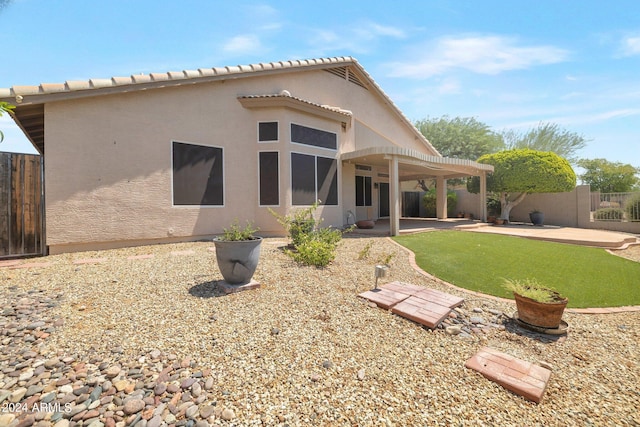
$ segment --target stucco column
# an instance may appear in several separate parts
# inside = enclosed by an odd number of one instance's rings
[[[390,235],[395,236],[399,235],[400,202],[399,174],[398,167],[398,159],[395,155],[389,161],[389,167],[390,175],[389,179],[390,189],[389,197],[390,217]]]
[[[445,177],[438,176],[436,179],[436,215],[438,219],[447,219],[447,185]]]
[[[487,222],[487,191],[486,172],[482,171],[480,175],[480,218],[483,222]]]

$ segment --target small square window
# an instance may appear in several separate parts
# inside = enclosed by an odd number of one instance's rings
[[[258,142],[271,142],[278,141],[279,136],[278,135],[278,122],[260,122],[258,125]]]

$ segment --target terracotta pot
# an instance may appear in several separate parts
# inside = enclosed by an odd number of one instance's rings
[[[522,321],[532,325],[544,328],[559,328],[563,313],[569,299],[566,298],[557,302],[547,303],[541,303],[529,298],[525,297],[514,292],[514,296],[518,312],[518,318]]]
[[[375,222],[372,220],[361,220],[357,222],[356,225],[359,229],[373,229],[375,226]]]
[[[503,225],[505,223],[504,219],[500,218],[496,218],[494,222],[496,226],[497,225]]]

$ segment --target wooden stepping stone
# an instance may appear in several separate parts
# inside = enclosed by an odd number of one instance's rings
[[[103,263],[107,261],[107,258],[89,258],[85,259],[78,259],[73,261],[74,266],[75,265],[94,264],[98,264]]]
[[[437,327],[443,319],[447,317],[452,308],[442,305],[438,303],[426,300],[416,296],[410,296],[410,297],[400,302],[391,308],[392,313],[396,314],[433,329]]]
[[[464,302],[464,299],[444,292],[406,283],[395,281],[382,286],[380,288],[392,290],[397,292],[404,293],[414,296],[452,308],[459,306]]]
[[[426,289],[425,287],[415,285],[397,281],[393,281],[395,282],[390,282],[379,287],[381,288],[403,293],[409,295],[414,295],[419,292]]]
[[[540,402],[546,390],[547,384],[550,378],[551,374],[550,370],[523,360],[518,359],[510,355],[488,347],[483,347],[479,352],[466,361],[465,366],[466,367],[477,371],[487,378],[499,384],[505,388],[523,397],[536,403]]]
[[[394,306],[400,302],[410,297],[410,295],[406,293],[399,292],[392,290],[384,288],[378,288],[361,293],[359,296],[373,302],[383,309],[388,309]]]
[[[415,296],[432,302],[452,308],[460,306],[464,301],[464,299],[447,293],[432,289],[421,288],[423,289],[417,292]]]
[[[0,260],[0,268],[4,267],[8,267],[15,266],[20,264],[20,261],[18,260]]]
[[[8,267],[9,269],[13,269],[34,268],[43,268],[52,265],[50,262],[33,262],[29,263],[25,263],[14,265]]]

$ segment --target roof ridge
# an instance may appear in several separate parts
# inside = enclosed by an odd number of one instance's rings
[[[37,85],[15,85],[9,88],[0,88],[0,98],[35,95],[41,95],[55,93],[123,86],[163,81],[177,81],[181,80],[256,72],[290,68],[297,68],[320,65],[352,63],[357,64],[358,62],[350,56],[324,58],[263,62],[245,65],[241,65],[206,68],[199,68],[195,70],[190,70],[159,72],[152,72],[148,74],[133,74],[127,77],[123,76],[113,76],[109,78],[92,78],[85,80],[68,80],[63,83],[41,83]]]

